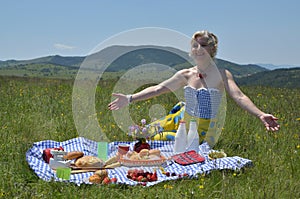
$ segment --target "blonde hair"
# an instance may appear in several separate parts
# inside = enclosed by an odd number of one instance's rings
[[[198,37],[206,38],[209,45],[212,45],[214,47],[211,56],[212,57],[214,58],[216,56],[218,47],[218,40],[217,36],[210,32],[206,30],[201,30],[203,31],[198,31],[193,34],[191,43],[193,43],[196,39]]]

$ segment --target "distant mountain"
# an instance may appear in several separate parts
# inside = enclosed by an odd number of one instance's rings
[[[295,68],[300,67],[300,66],[292,65],[279,65],[269,64],[265,64],[257,63],[259,64],[255,64],[257,65],[265,68],[271,70],[286,68]]]
[[[241,65],[227,61],[221,59],[217,59],[216,62],[217,66],[222,68],[222,67],[229,70],[234,76],[238,78],[248,76],[259,72],[268,71],[266,68],[253,64]]]
[[[143,45],[139,46],[112,46],[104,49],[96,53],[89,56],[88,59],[93,60],[90,62],[95,62],[105,64],[109,61],[112,61],[106,71],[112,72],[125,71],[139,65],[153,63],[157,63],[173,67],[187,62],[187,60],[192,61],[186,52],[174,48],[168,47],[155,46],[147,45]]]
[[[258,85],[262,85],[271,87],[275,87],[296,88],[300,88],[300,68],[298,67],[299,68],[279,69],[273,70],[266,72],[262,72],[256,73],[246,77],[240,78],[236,78],[237,83],[240,85],[245,85],[249,86]]]
[[[175,48],[158,46],[144,45],[146,46],[114,46],[108,47],[87,57],[65,57],[57,55],[28,60],[9,60],[0,62],[0,69],[7,70],[37,71],[40,73],[48,73],[44,76],[54,75],[58,73],[62,74],[59,70],[69,70],[71,69],[78,70],[83,63],[88,69],[95,70],[106,64],[109,66],[106,69],[107,72],[116,72],[125,71],[139,65],[150,63],[157,63],[169,66],[177,70],[189,67],[192,65],[188,61],[192,61],[187,52],[185,52]],[[235,77],[242,77],[268,70],[263,67],[253,64],[245,65],[241,65],[221,59],[215,59],[217,67],[229,69]],[[51,66],[48,71],[47,68],[48,66]],[[40,70],[37,68],[43,68]]]
[[[192,62],[187,52],[182,51],[171,47],[151,46],[113,46],[106,48],[87,57],[82,56],[66,57],[57,55],[53,56],[49,56],[28,60],[14,60],[0,61],[0,75],[35,77],[75,78],[79,68],[84,66],[88,70],[99,70],[103,65],[108,67],[104,70],[107,72],[113,72],[113,77],[120,77],[122,74],[130,69],[143,64],[154,63],[158,63],[172,67],[177,70],[184,68],[190,67]],[[281,87],[300,88],[300,67],[284,69],[273,69],[280,66],[270,65],[259,65],[253,64],[243,65],[220,59],[216,59],[215,61],[218,67],[230,70],[239,85],[261,85],[273,87]]]
[[[85,58],[85,57],[76,56],[66,57],[61,56],[57,55],[53,55],[55,56],[48,56],[34,59],[26,60],[14,60],[0,61],[0,68],[3,67],[9,67],[22,65],[37,64],[50,64],[63,66],[74,67],[79,67]]]

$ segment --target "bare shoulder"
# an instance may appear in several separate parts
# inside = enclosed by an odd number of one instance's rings
[[[229,80],[233,79],[232,73],[228,70],[226,69],[221,69],[219,70],[223,79],[224,80],[226,80],[231,79]]]

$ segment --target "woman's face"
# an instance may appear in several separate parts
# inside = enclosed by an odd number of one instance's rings
[[[210,44],[208,39],[204,37],[198,36],[193,42],[192,40],[191,49],[191,54],[193,58],[197,61],[200,61],[204,59],[207,59],[209,55],[209,58],[212,58],[214,46],[211,42]]]

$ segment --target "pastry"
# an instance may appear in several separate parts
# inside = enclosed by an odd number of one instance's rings
[[[97,167],[102,168],[105,164],[105,162],[97,157],[93,156],[84,156],[80,158],[79,158],[75,161],[75,165],[78,167]]]

